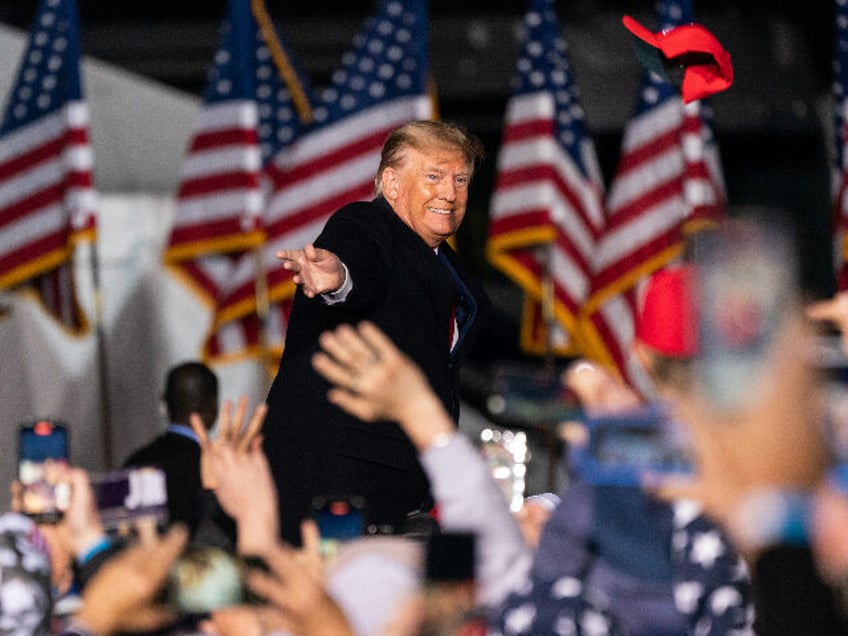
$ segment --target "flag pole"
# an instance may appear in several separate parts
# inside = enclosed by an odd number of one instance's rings
[[[253,248],[255,278],[254,283],[256,302],[256,311],[259,325],[258,330],[258,340],[260,348],[260,357],[266,383],[265,387],[266,391],[270,388],[270,383],[273,378],[269,363],[270,353],[267,331],[270,304],[268,283],[263,251],[264,244],[260,244]]]
[[[552,256],[552,243],[547,243],[542,249],[543,256],[542,261],[541,302],[542,319],[545,326],[545,335],[544,368],[547,377],[552,378],[555,372],[554,345],[555,314],[554,307],[554,281],[551,264]]]
[[[99,257],[97,248],[98,244],[96,240],[90,243],[90,258],[92,271],[93,289],[93,312],[97,354],[98,379],[101,409],[101,441],[103,448],[103,456],[105,467],[110,470],[114,465],[113,444],[113,435],[111,415],[111,401],[108,383],[109,378],[105,331],[103,316],[103,308]]]

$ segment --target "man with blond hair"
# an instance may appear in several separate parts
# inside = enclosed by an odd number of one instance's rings
[[[431,506],[429,483],[406,436],[394,421],[367,425],[326,401],[327,385],[309,365],[321,333],[342,324],[369,320],[380,326],[424,371],[435,391],[453,417],[458,418],[458,370],[473,343],[489,304],[484,290],[469,275],[446,240],[456,233],[465,216],[470,182],[477,162],[484,156],[480,141],[455,124],[415,120],[392,131],[384,144],[372,201],[349,203],[333,214],[314,244],[277,253],[298,286],[287,330],[285,349],[277,375],[268,395],[269,410],[264,429],[265,447],[279,492],[282,537],[291,543],[299,543],[299,522],[308,514],[315,495],[361,495],[366,501],[366,520],[372,531],[402,532],[406,514]],[[346,389],[357,392],[355,378]]]

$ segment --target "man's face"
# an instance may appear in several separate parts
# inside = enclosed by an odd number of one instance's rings
[[[463,154],[455,149],[435,147],[422,152],[409,148],[404,151],[404,160],[400,168],[387,168],[383,173],[383,192],[386,199],[392,206],[396,214],[431,247],[435,247],[457,231],[465,215],[469,185],[472,171]]]

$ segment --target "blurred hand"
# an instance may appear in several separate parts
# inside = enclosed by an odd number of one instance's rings
[[[73,582],[72,564],[74,559],[86,550],[105,537],[105,534],[87,472],[80,468],[67,467],[65,471],[71,492],[68,507],[58,523],[39,524],[39,528],[50,547],[51,575],[52,583],[60,593],[66,592]],[[11,483],[11,508],[18,513],[22,508],[22,485],[16,480]]]
[[[734,513],[746,495],[768,489],[809,492],[821,482],[828,459],[826,439],[821,425],[823,400],[820,391],[819,377],[809,361],[809,333],[799,317],[786,324],[764,370],[763,390],[752,396],[751,404],[739,411],[727,412],[715,409],[703,395],[694,393],[676,403],[678,420],[690,430],[696,467],[695,478],[648,476],[646,488],[664,499],[691,498],[699,501],[708,515],[725,528],[733,538]]]
[[[85,470],[78,468],[69,468],[68,475],[71,486],[71,493],[70,504],[61,521],[58,525],[64,536],[66,544],[74,557],[78,557],[81,553],[106,536],[101,520],[95,497],[88,474]]]
[[[519,524],[525,542],[531,549],[535,550],[538,546],[543,530],[553,511],[553,504],[549,504],[541,502],[532,498],[529,498],[524,501],[523,507],[514,514]]]
[[[262,449],[262,438],[257,436],[243,453],[230,445],[221,446],[209,455],[210,471],[214,474],[217,485],[213,490],[223,510],[236,521],[238,552],[244,555],[262,556],[275,545],[279,535],[279,520],[277,491],[266,457]]]
[[[199,416],[192,413],[191,425],[198,437],[201,448],[201,474],[204,487],[213,490],[223,510],[236,521],[238,536],[238,549],[241,554],[262,556],[264,552],[276,543],[278,535],[278,501],[276,489],[267,461],[261,446],[262,440],[259,431],[267,411],[267,405],[261,404],[257,407],[248,425],[243,426],[247,405],[247,398],[241,398],[233,418],[231,404],[227,402],[223,406],[219,427],[219,432],[215,440],[210,439]]]
[[[824,577],[834,584],[841,585],[848,579],[848,534],[845,530],[848,526],[848,496],[839,489],[826,483],[814,496],[812,508],[811,541],[818,566]]]
[[[806,316],[814,320],[823,321],[831,324],[841,332],[841,343],[843,351],[848,355],[848,292],[839,292],[832,299],[817,302],[810,304],[806,309]]]
[[[313,355],[312,364],[316,371],[334,386],[328,393],[328,399],[334,404],[359,418],[368,421],[397,420],[419,450],[427,448],[434,437],[440,434],[453,432],[455,427],[421,370],[391,342],[389,338],[374,324],[366,321],[354,328],[343,324],[333,331],[324,332],[319,339],[322,351]]]
[[[94,634],[103,635],[127,631],[147,631],[162,627],[176,618],[173,610],[154,604],[154,598],[167,577],[172,566],[187,543],[188,534],[184,526],[178,525],[172,528],[161,538],[150,543],[138,544],[128,548],[107,562],[86,585],[82,597],[82,608],[75,617],[89,627]]]
[[[339,636],[353,635],[353,631],[342,611],[328,593],[325,585],[324,572],[319,546],[319,533],[313,520],[305,520],[302,525],[303,547],[300,551],[278,543],[265,555],[265,561],[270,569],[270,573],[252,569],[246,577],[249,588],[268,601],[271,606],[280,611],[279,618],[283,627],[302,636],[322,636],[328,634]]]
[[[250,446],[252,442],[258,435],[267,412],[267,405],[261,404],[257,406],[248,424],[244,425],[247,408],[247,397],[240,397],[234,414],[232,404],[229,400],[224,402],[219,420],[218,433],[215,440],[211,440],[199,414],[192,413],[190,417],[190,424],[198,438],[201,449],[201,480],[204,488],[214,490],[218,485],[218,478],[215,474],[213,467],[212,460],[215,454],[225,447],[231,447],[238,453],[245,453]]]
[[[641,405],[641,400],[636,392],[625,383],[619,379],[607,368],[592,361],[582,359],[571,363],[562,375],[562,382],[564,386],[572,390],[579,399],[581,407],[588,413],[594,415],[626,411]]]

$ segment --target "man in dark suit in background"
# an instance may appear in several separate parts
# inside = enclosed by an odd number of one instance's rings
[[[123,464],[125,468],[139,466],[157,466],[165,472],[170,523],[182,522],[187,524],[192,534],[197,528],[201,511],[200,501],[202,490],[200,465],[201,451],[197,438],[190,425],[190,415],[195,412],[199,414],[207,430],[212,429],[218,414],[218,379],[210,368],[199,362],[186,362],[169,369],[163,398],[169,420],[166,431],[148,444],[132,453]]]
[[[308,514],[315,495],[359,495],[365,498],[367,523],[381,530],[402,531],[406,514],[432,505],[428,481],[417,459],[416,451],[395,422],[363,423],[327,401],[328,384],[310,367],[320,334],[342,323],[357,323],[365,318],[377,324],[405,353],[418,363],[449,412],[459,418],[458,370],[479,329],[490,304],[482,287],[469,276],[446,240],[457,231],[465,215],[469,186],[475,165],[484,155],[481,142],[454,124],[419,120],[394,129],[385,142],[375,181],[375,200],[348,204],[332,215],[314,244],[299,250],[282,251],[278,254],[298,285],[279,370],[268,396],[268,412],[263,431],[266,451],[280,496],[282,538],[298,545],[300,521]],[[347,389],[356,392],[355,380]]]

